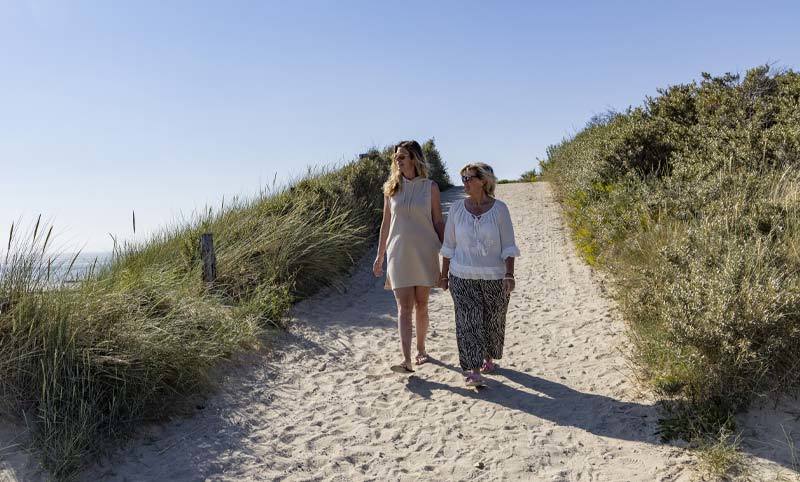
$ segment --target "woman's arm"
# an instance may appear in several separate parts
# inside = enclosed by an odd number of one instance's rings
[[[448,279],[449,272],[450,258],[444,257],[442,260],[442,270],[439,282],[439,287],[444,290],[448,290],[449,278]]]
[[[390,203],[388,197],[384,196],[383,218],[381,223],[378,248],[376,259],[373,265],[373,274],[377,277],[383,276],[383,264],[386,251],[387,243],[389,232],[389,228],[391,221],[391,212]]]
[[[514,267],[515,257],[520,256],[520,251],[516,245],[514,231],[507,206],[501,205],[502,209],[501,214],[498,220],[498,225],[502,249],[501,256],[504,260],[505,264],[505,273],[503,283],[504,289],[508,292],[512,292],[515,286]]]
[[[454,205],[451,205],[447,221],[444,228],[443,243],[440,252],[443,258],[442,263],[442,268],[439,284],[440,288],[447,290],[448,288],[448,277],[449,273],[450,259],[454,257],[456,245],[454,211]]]
[[[514,267],[515,257],[507,257],[505,260],[505,272],[503,280],[503,284],[504,290],[508,293],[514,290],[515,286]]]
[[[505,275],[508,276],[513,277],[514,275],[514,270],[515,258],[513,257],[507,257],[505,260]]]
[[[444,238],[444,232],[445,224],[442,213],[440,192],[436,182],[431,182],[431,214],[434,227],[441,244]]]

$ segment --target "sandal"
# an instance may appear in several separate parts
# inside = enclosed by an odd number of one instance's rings
[[[405,361],[401,363],[390,367],[390,370],[396,373],[413,373],[414,369],[410,366],[410,362],[408,365]]]
[[[416,355],[416,359],[415,361],[416,365],[421,365],[428,362],[429,361],[429,357],[427,353],[419,353]]]
[[[495,363],[490,361],[485,361],[481,367],[479,372],[486,373],[491,373],[495,371],[498,367],[499,366]]]
[[[484,387],[485,383],[484,379],[478,374],[472,373],[468,373],[465,377],[465,382],[467,386],[472,387]]]

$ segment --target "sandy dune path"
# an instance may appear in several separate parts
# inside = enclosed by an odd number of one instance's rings
[[[509,205],[523,256],[517,262],[518,290],[511,296],[505,356],[489,387],[479,392],[465,388],[458,368],[451,295],[437,290],[431,295],[429,351],[436,361],[421,367],[411,376],[396,375],[387,370],[399,357],[392,296],[370,272],[370,257],[364,260],[343,293],[323,293],[294,307],[292,328],[276,340],[266,356],[252,356],[230,372],[220,392],[203,403],[195,415],[154,429],[110,460],[84,474],[85,480],[396,480],[690,480],[694,463],[685,450],[660,443],[655,433],[658,414],[650,401],[637,396],[619,349],[623,327],[589,269],[574,254],[547,183],[501,185],[497,195]],[[447,201],[459,196],[455,189],[444,196]]]

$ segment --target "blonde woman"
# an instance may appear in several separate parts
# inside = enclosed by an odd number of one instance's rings
[[[484,163],[472,163],[464,166],[460,172],[467,198],[452,204],[448,216],[441,253],[443,257],[440,287],[445,290],[450,289],[455,309],[457,343],[461,368],[465,371],[465,381],[468,386],[482,386],[485,382],[480,374],[494,371],[497,366],[494,360],[502,358],[504,343],[506,314],[511,292],[515,289],[514,262],[520,253],[515,243],[514,232],[507,206],[501,201],[494,198],[496,179],[490,166]]]
[[[393,290],[398,310],[398,324],[403,360],[400,364],[392,366],[393,371],[404,373],[413,372],[411,359],[412,313],[416,312],[416,364],[422,364],[428,361],[425,340],[428,329],[428,301],[430,289],[436,285],[439,274],[439,263],[438,254],[443,236],[444,226],[440,203],[440,192],[436,183],[427,178],[428,170],[420,145],[414,140],[401,142],[395,146],[390,176],[383,186],[384,204],[378,251],[373,267],[375,277],[383,276],[384,256],[387,261],[385,288]]]

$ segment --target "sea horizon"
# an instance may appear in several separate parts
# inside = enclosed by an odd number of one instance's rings
[[[90,252],[66,252],[54,254],[50,262],[50,279],[55,282],[63,281],[68,282],[74,282],[82,280],[88,272],[93,269],[97,269],[108,264],[111,259],[113,253],[110,251],[92,251]],[[4,253],[2,258],[0,258],[0,276],[5,272],[6,262]],[[47,263],[45,262],[41,269],[48,270]]]

